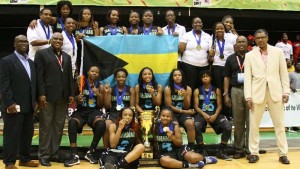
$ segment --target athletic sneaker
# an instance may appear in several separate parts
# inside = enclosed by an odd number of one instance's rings
[[[193,163],[195,164],[189,163],[187,164],[189,164],[189,168],[201,168],[205,166],[205,163],[202,161],[197,162],[199,163]]]
[[[64,164],[65,167],[69,167],[80,164],[79,156],[77,155],[72,155],[70,160],[65,161]]]
[[[210,156],[204,157],[205,159],[205,164],[213,164],[217,163],[217,158]]]
[[[98,162],[99,161],[95,158],[94,153],[89,150],[86,154],[84,158],[87,160],[92,164],[97,164]]]

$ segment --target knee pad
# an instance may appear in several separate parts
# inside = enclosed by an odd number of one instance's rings
[[[77,120],[71,118],[69,121],[68,128],[68,133],[71,134],[77,134],[77,132],[79,125]]]

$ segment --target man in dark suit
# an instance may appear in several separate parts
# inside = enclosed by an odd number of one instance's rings
[[[63,43],[63,37],[61,33],[55,32],[51,39],[51,47],[37,51],[34,61],[36,65],[37,75],[37,91],[39,99],[39,105],[41,109],[40,115],[39,134],[39,150],[38,154],[41,165],[46,166],[51,166],[50,158],[57,155],[59,148],[62,136],[65,120],[67,114],[68,102],[71,103],[74,101],[74,85],[72,73],[71,58],[70,56],[61,50]]]
[[[40,164],[31,160],[30,154],[30,150],[33,134],[33,114],[35,106],[36,96],[36,70],[33,61],[29,59],[26,53],[28,49],[28,41],[26,36],[22,35],[19,35],[15,37],[14,43],[15,51],[10,55],[3,58],[0,62],[0,92],[2,96],[2,112],[4,120],[3,139],[3,162],[5,165],[5,169],[18,169],[15,165],[17,154],[19,153],[20,157],[19,166],[36,167]]]

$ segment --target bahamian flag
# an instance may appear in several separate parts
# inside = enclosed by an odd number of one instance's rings
[[[129,72],[129,76],[127,78],[127,84],[133,87],[137,84],[139,72],[145,67],[149,67],[153,69],[155,78],[162,86],[167,86],[171,70],[177,67],[178,49],[178,38],[173,36],[137,35],[124,35],[119,36],[108,36],[86,37],[84,38],[83,57],[83,72],[87,72],[90,65],[97,65],[100,67],[101,79],[104,83],[115,84],[113,74],[115,68],[124,67]]]

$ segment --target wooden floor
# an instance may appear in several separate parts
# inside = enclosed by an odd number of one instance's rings
[[[278,156],[276,152],[272,152],[265,154],[260,155],[260,161],[254,164],[249,164],[247,160],[245,159],[246,158],[237,160],[229,161],[219,160],[217,164],[213,164],[205,166],[204,169],[214,169],[218,168],[227,169],[299,169],[300,167],[300,151],[298,150],[291,150],[288,155],[289,160],[291,161],[291,165],[284,165],[278,162]],[[99,165],[93,164],[91,164],[86,161],[82,160],[80,165],[74,166],[70,168],[75,169],[99,169]],[[44,166],[37,167],[40,169],[64,169],[66,168],[62,165],[64,164],[56,163],[52,163],[52,167],[42,167]],[[1,160],[0,168],[5,168]],[[16,166],[20,169],[29,169],[26,167],[20,167]],[[153,169],[160,169],[158,168],[150,168]]]

